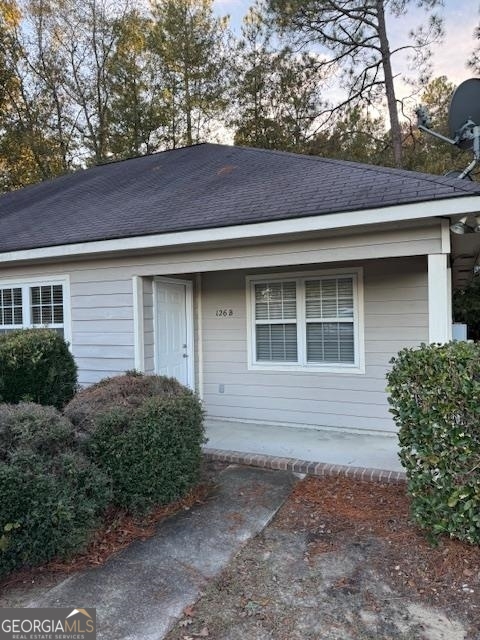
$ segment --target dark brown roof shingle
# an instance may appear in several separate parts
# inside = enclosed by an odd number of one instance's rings
[[[297,154],[212,144],[203,144],[95,167],[0,196],[0,252],[185,230],[201,229],[365,209],[480,194],[480,184],[425,174]]]

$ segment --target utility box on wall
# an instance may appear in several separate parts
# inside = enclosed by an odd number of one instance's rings
[[[458,341],[467,341],[467,325],[463,323],[452,323],[452,339]]]

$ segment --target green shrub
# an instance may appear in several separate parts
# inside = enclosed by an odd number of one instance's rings
[[[10,453],[18,449],[28,449],[35,453],[53,456],[74,446],[74,432],[73,427],[69,420],[61,415],[54,407],[46,407],[32,403],[21,403],[17,405],[0,404],[0,460],[7,461]]]
[[[183,496],[198,480],[201,462],[201,447],[204,441],[203,414],[201,404],[196,395],[173,379],[151,376],[128,375],[121,377],[108,379],[81,392],[66,408],[66,412],[87,437],[85,445],[87,453],[111,477],[115,505],[141,514],[153,506],[168,503]]]
[[[416,522],[429,531],[433,539],[443,533],[473,543],[480,543],[480,345],[456,342],[444,345],[423,345],[419,350],[403,349],[393,361],[393,369],[388,375],[391,411],[399,428],[400,457],[406,472],[413,516]]]
[[[126,375],[106,378],[97,383],[79,391],[64,409],[64,413],[72,422],[78,431],[85,435],[91,434],[95,429],[95,421],[99,415],[117,409],[123,409],[133,410],[141,406],[146,399],[153,397],[163,397],[182,396],[187,392],[186,388],[175,379],[162,376],[145,375],[128,371]]]
[[[50,405],[60,408],[74,395],[77,383],[77,369],[73,358],[64,339],[57,332],[47,329],[27,329],[10,332],[0,336],[0,401],[11,403],[17,403],[21,401],[30,401],[45,405]]]
[[[54,558],[63,559],[83,548],[88,541],[110,499],[109,483],[104,473],[87,459],[75,446],[73,435],[73,427],[55,408],[29,404],[0,405],[0,576],[14,569],[34,566]]]

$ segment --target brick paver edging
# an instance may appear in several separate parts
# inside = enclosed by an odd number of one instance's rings
[[[405,473],[400,471],[392,471],[362,467],[353,467],[345,465],[306,461],[292,458],[288,458],[226,450],[204,448],[203,452],[207,460],[214,460],[231,463],[242,464],[276,470],[285,470],[318,476],[342,476],[359,480],[379,481],[387,483],[398,483],[405,482]]]

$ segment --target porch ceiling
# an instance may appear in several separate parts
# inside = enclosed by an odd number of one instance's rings
[[[479,264],[480,256],[480,233],[470,233],[462,235],[451,233],[451,239],[452,249],[451,253],[452,259],[452,283],[454,289],[461,289],[468,285],[473,276],[475,266]]]

